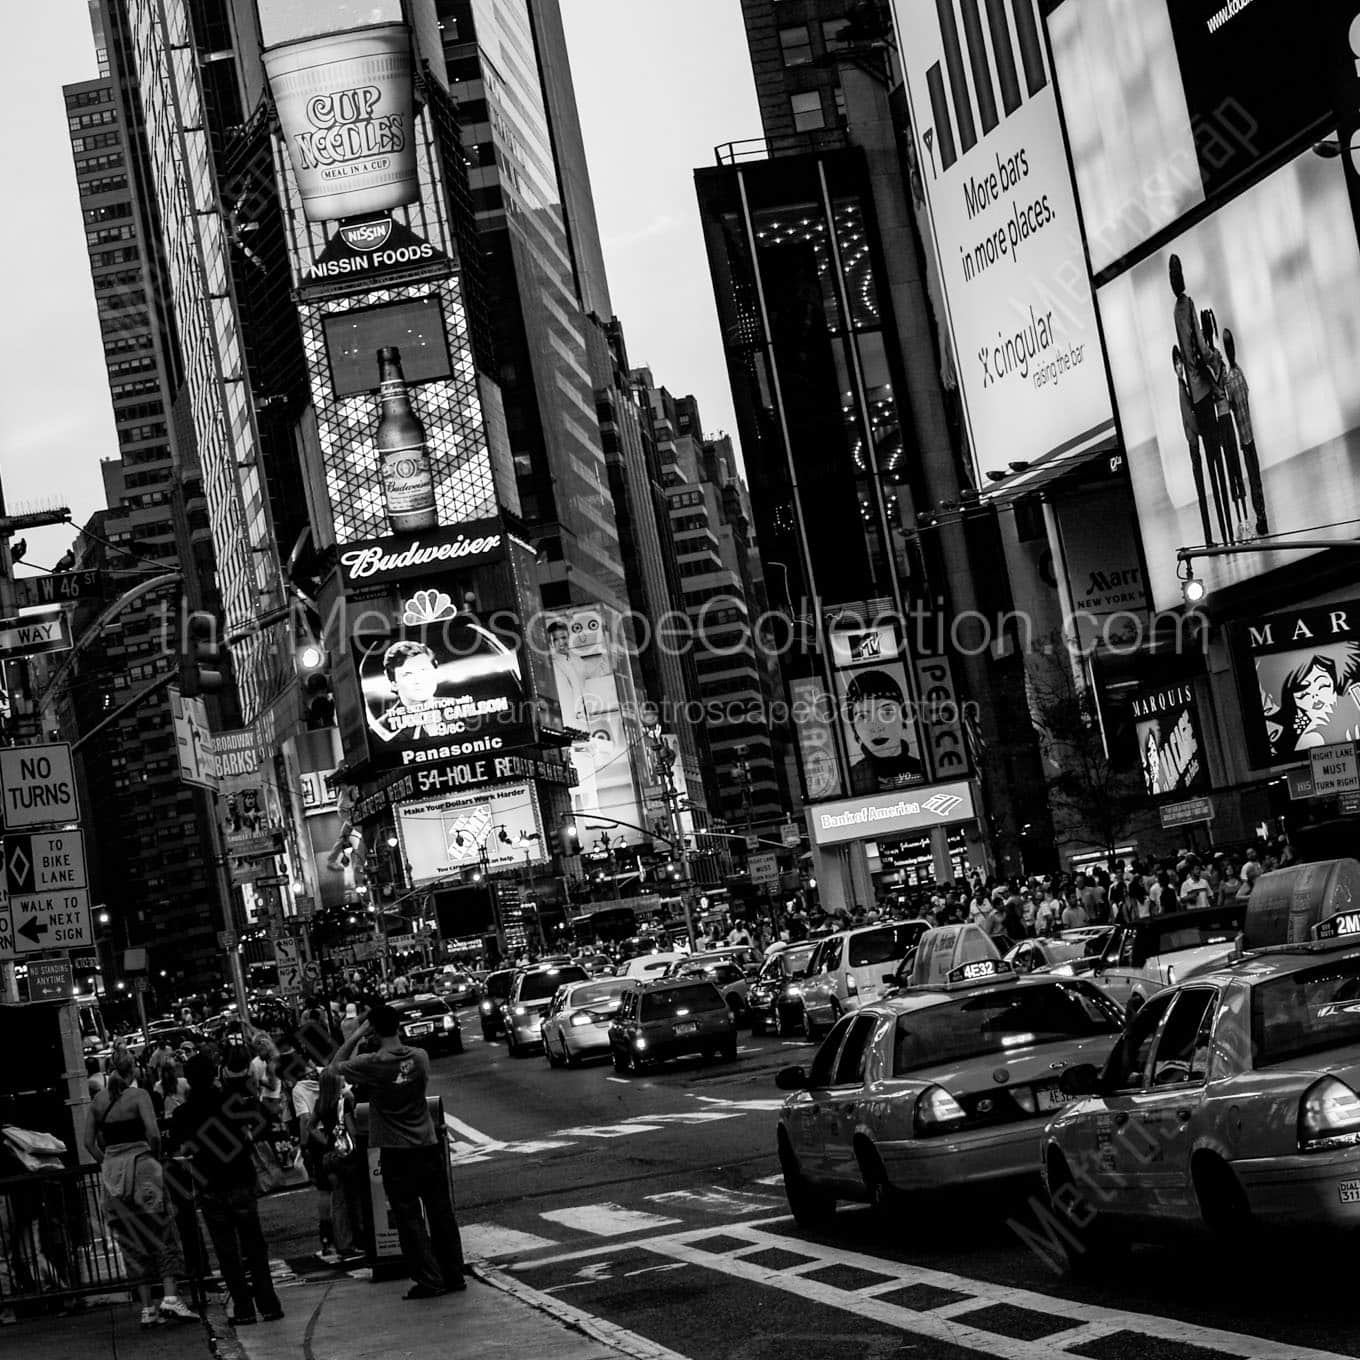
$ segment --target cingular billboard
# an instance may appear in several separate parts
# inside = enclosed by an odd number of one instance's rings
[[[385,211],[418,200],[419,190],[415,152],[411,36],[405,23],[386,23],[352,30],[305,37],[267,48],[263,57],[282,132],[308,221],[326,221]]]

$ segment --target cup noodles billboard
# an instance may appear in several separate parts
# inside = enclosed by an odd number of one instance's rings
[[[1035,0],[987,4],[985,24],[977,0],[893,0],[916,152],[943,286],[956,363],[977,471],[1003,470],[1009,461],[1034,461],[1115,442],[1113,417],[1064,143]]]
[[[412,87],[411,32],[404,23],[383,23],[365,27],[298,38],[266,48],[263,58],[282,133],[307,220],[326,221],[379,213],[419,199]]]

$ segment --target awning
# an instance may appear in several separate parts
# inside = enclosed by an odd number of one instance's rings
[[[988,482],[979,488],[979,500],[984,503],[1003,504],[1040,490],[1057,479],[1088,467],[1101,457],[1110,458],[1109,473],[1117,472],[1123,457],[1112,425],[1107,423],[1057,447],[1019,471],[1000,468],[995,470],[1007,472],[1005,479]]]

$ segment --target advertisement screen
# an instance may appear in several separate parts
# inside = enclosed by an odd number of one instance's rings
[[[1138,0],[1066,0],[1048,16],[1047,24],[1093,270],[1098,273],[1199,204],[1236,191],[1264,160],[1328,118],[1326,83],[1321,74],[1318,8],[1311,0]]]
[[[537,866],[548,859],[536,802],[531,786],[519,783],[444,798],[398,805],[395,810],[397,829],[413,883],[420,884],[461,874],[465,870],[495,871]]]
[[[1360,503],[1360,330],[1354,321],[1360,302],[1360,256],[1340,162],[1321,159],[1309,150],[1100,289],[1098,295],[1155,605],[1159,610],[1182,602],[1175,552],[1179,546],[1243,541],[1306,531],[1311,538],[1352,538]],[[1234,555],[1198,560],[1193,567],[1211,591],[1300,559],[1296,552]]]
[[[1137,695],[1132,702],[1139,759],[1146,789],[1150,796],[1179,795],[1208,791],[1210,780],[1193,686],[1180,684]]]
[[[215,734],[214,741],[219,781],[217,806],[226,852],[232,856],[271,855],[280,848],[284,825],[284,812],[273,770],[272,758],[264,757],[254,731],[244,729]]]
[[[943,285],[955,357],[978,472],[1004,470],[1010,460],[1036,461],[1055,453],[1113,442],[1113,420],[1061,127],[1034,0],[987,5],[985,22],[974,0],[893,0],[916,147]]]
[[[843,630],[830,633],[840,721],[848,754],[850,790],[858,794],[919,784],[926,778],[914,701],[908,684],[903,649],[894,628],[888,625],[873,625],[860,630]]]
[[[634,764],[640,756],[641,733],[627,656],[616,644],[616,623],[609,611],[595,607],[544,616],[545,634],[564,725],[583,735],[571,745],[571,760],[579,780],[572,792],[572,804],[578,818],[600,817],[606,821],[626,823],[623,827],[606,826],[612,838],[635,843],[643,834],[633,828],[643,825],[643,807]],[[580,823],[583,846],[593,844],[587,825]]]
[[[378,307],[352,309],[327,315],[323,323],[334,394],[341,398],[379,389],[377,354],[380,348],[395,346],[400,350],[405,380],[409,385],[448,376],[452,370],[442,308],[438,296],[422,296]]]
[[[353,642],[355,663],[363,697],[370,756],[376,768],[391,768],[497,752],[529,744],[533,731],[515,639],[494,631],[455,603],[459,588],[449,577],[403,585],[398,612],[390,630],[379,637],[361,636]]]
[[[1252,768],[1307,761],[1311,750],[1360,738],[1360,599],[1268,616],[1245,626],[1240,637],[1239,685],[1244,725]]]
[[[832,727],[833,707],[820,680],[812,678],[790,680],[789,686],[793,723],[797,737],[807,800],[813,801],[836,796],[843,791],[839,772]]]

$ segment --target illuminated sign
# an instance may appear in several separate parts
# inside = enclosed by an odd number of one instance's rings
[[[490,518],[454,526],[426,531],[407,538],[384,537],[364,540],[343,546],[339,552],[342,581],[345,587],[374,585],[408,576],[424,568],[446,564],[469,567],[501,558],[505,555],[503,527],[498,519]]]
[[[883,794],[872,797],[847,799],[816,805],[807,810],[813,841],[820,846],[850,841],[891,839],[919,833],[935,826],[970,821],[976,817],[970,783],[961,781],[913,789],[910,796]]]

